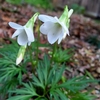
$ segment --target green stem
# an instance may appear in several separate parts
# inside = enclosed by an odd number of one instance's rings
[[[54,43],[53,48],[51,61],[52,63],[54,55],[57,49],[57,43]]]
[[[38,47],[39,45],[37,40],[37,42],[36,53],[36,63],[38,66],[38,56],[39,52]]]
[[[35,69],[33,68],[35,67],[33,61],[33,57],[31,47],[29,45],[28,49],[30,57],[30,59],[32,66],[32,70],[34,74]]]
[[[40,31],[39,30],[40,22],[38,20],[39,25],[37,26],[38,32],[37,41],[36,54],[36,60],[38,66],[38,59],[39,49],[40,37]]]

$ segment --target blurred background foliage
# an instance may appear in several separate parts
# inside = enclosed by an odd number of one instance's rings
[[[5,1],[11,4],[17,5],[30,4],[30,5],[46,9],[58,11],[59,10],[64,10],[62,9],[66,6],[64,5],[68,5],[68,7],[74,9],[74,13],[87,15],[87,16],[95,18],[99,18],[98,17],[100,18],[100,12],[99,7],[100,9],[100,3],[99,3],[100,1],[98,0],[96,3],[95,0],[92,0],[91,4],[89,0],[0,0],[0,1],[4,2],[2,1]],[[98,21],[97,19],[97,22],[99,22],[100,20]]]
[[[5,1],[11,4],[17,5],[28,4],[38,7],[41,7],[45,9],[52,9],[50,10],[54,9],[55,4],[52,4],[55,2],[53,0],[49,1],[51,0],[7,0]],[[74,9],[74,12],[80,14],[84,14],[85,12],[85,8],[84,7],[79,5],[75,3],[73,3],[70,8]]]
[[[50,0],[6,0],[6,2],[16,5],[29,4],[34,6],[41,7],[47,9],[52,9],[53,7],[53,6]]]
[[[74,11],[76,13],[80,14],[84,14],[85,12],[85,7],[78,5],[80,4],[73,3],[71,6],[71,7]]]

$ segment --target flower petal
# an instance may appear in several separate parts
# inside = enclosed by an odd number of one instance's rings
[[[73,9],[70,9],[68,13],[68,18],[72,15],[73,11]]]
[[[63,27],[65,31],[64,33],[66,33],[66,35],[65,34],[63,38],[67,37],[65,36],[68,35],[69,36],[70,35],[69,32],[68,28],[66,26],[64,27],[63,25]]]
[[[53,44],[53,43],[57,41],[57,39],[64,37],[63,36],[62,27],[59,27],[56,23],[53,28],[52,27],[52,31],[51,29],[47,35],[49,43]],[[61,37],[60,38],[60,36],[61,36]]]
[[[63,27],[67,35],[69,35],[69,31],[68,28],[64,23],[60,22],[58,18],[56,17],[54,17],[58,23],[62,26],[62,29]],[[65,35],[64,36],[65,38]]]
[[[8,24],[13,28],[16,29],[20,29],[24,27],[18,24],[13,22],[9,22]]]
[[[46,35],[47,33],[48,35],[48,32],[52,30],[52,28],[54,25],[54,23],[50,22],[46,22],[40,26],[40,32]]]
[[[23,32],[23,29],[20,29],[16,30],[12,36],[12,38],[16,37],[17,36]]]
[[[64,29],[65,29],[65,33],[69,36],[70,35],[69,32],[68,28],[65,26]],[[62,38],[65,38],[65,34],[64,37]]]
[[[32,42],[36,39],[34,39],[33,30],[31,28],[27,28],[24,26],[25,31],[28,38],[29,43],[30,42]]]
[[[31,44],[31,42],[28,42],[28,46],[32,45]]]
[[[50,22],[55,22],[55,21],[54,17],[49,16],[45,15],[42,15],[42,14],[38,16],[39,20],[41,20],[43,22],[52,21]]]
[[[58,44],[60,44],[60,42],[61,42],[63,38],[59,38],[58,40]]]
[[[63,39],[66,37],[66,33],[64,29],[62,27],[62,34],[59,35],[58,43],[59,45],[62,40]]]
[[[67,26],[65,24],[61,23],[60,24],[62,27],[64,31],[65,29],[65,33],[68,35],[69,35],[69,31]],[[64,36],[65,38],[65,35]]]
[[[21,45],[26,45],[28,42],[28,38],[24,30],[23,33],[19,34],[18,38],[17,39],[18,44]]]

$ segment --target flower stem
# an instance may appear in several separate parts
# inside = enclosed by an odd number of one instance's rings
[[[32,70],[34,74],[35,69],[34,68],[35,66],[34,65],[32,52],[31,47],[29,45],[28,49],[30,57],[30,59],[32,66]]]
[[[36,63],[38,66],[38,59],[39,49],[38,51],[39,48],[38,47],[39,45],[37,40],[37,42],[36,53]]]
[[[38,66],[38,59],[39,49],[40,37],[40,33],[39,29],[40,25],[40,22],[38,20],[39,25],[37,27],[37,31],[38,33],[37,37],[37,41],[36,54],[36,60]]]
[[[51,61],[52,63],[54,55],[57,49],[57,43],[54,43],[53,48]]]

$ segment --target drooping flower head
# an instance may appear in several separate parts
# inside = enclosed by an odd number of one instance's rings
[[[68,36],[69,34],[69,29],[68,31],[69,25],[70,19],[69,19],[71,15],[73,12],[73,10],[72,9],[68,11],[68,7],[66,6],[64,11],[60,18],[58,19],[56,16],[54,17],[49,16],[45,15],[39,15],[39,19],[43,22],[44,22],[40,27],[40,32],[46,35],[47,35],[48,40],[50,44],[52,44],[56,42],[58,39],[58,45],[61,41],[61,40],[65,38],[67,34]]]
[[[12,36],[13,39],[15,37],[18,36],[17,39],[18,44],[23,46],[28,44],[29,45],[32,43],[30,42],[34,42],[35,38],[34,40],[33,27],[35,22],[38,15],[38,13],[37,13],[35,14],[34,14],[32,18],[23,26],[22,26],[18,24],[13,22],[9,22],[9,24],[12,28],[16,29],[16,30]]]

